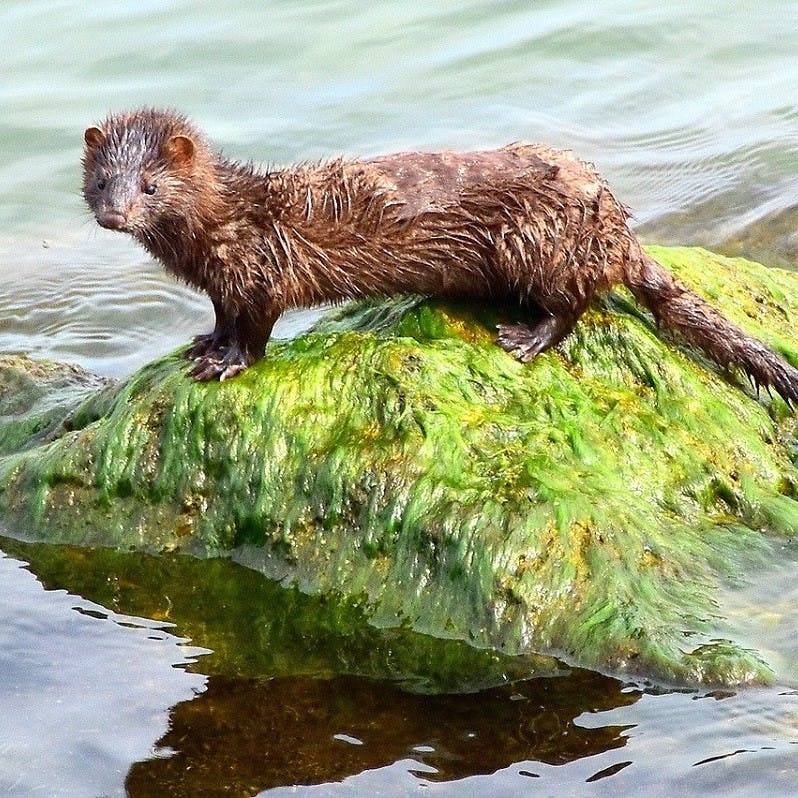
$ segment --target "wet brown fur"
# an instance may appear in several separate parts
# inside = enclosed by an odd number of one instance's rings
[[[187,354],[196,361],[192,373],[201,380],[233,376],[262,355],[276,318],[287,309],[362,297],[410,292],[437,296],[518,302],[536,322],[500,326],[498,344],[527,361],[567,336],[596,293],[624,283],[663,326],[679,332],[723,367],[738,366],[758,385],[775,388],[788,402],[798,402],[798,372],[759,341],[741,331],[644,253],[628,225],[628,214],[593,168],[567,152],[536,145],[513,144],[498,150],[471,152],[403,153],[365,160],[336,160],[262,172],[215,155],[201,133],[182,116],[170,111],[146,109],[112,116],[85,132],[84,195],[100,224],[130,233],[172,273],[209,294],[216,312],[216,326],[212,334],[198,337]]]

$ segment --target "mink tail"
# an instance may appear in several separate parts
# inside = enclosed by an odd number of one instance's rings
[[[757,339],[741,330],[700,297],[679,283],[673,275],[642,251],[636,269],[630,268],[626,283],[636,298],[652,312],[658,324],[683,336],[689,343],[698,347],[723,368],[736,367],[744,371],[756,386],[775,389],[790,406],[798,406],[798,370]]]

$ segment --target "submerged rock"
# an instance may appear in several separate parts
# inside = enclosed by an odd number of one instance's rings
[[[62,427],[65,416],[80,399],[98,391],[107,381],[72,365],[31,360],[22,356],[0,355],[0,455],[32,447],[64,431]]]
[[[728,628],[719,602],[720,588],[765,556],[772,541],[798,532],[797,421],[780,398],[759,397],[741,378],[724,376],[692,349],[657,334],[649,317],[620,291],[597,303],[558,348],[524,366],[492,344],[501,310],[410,298],[350,305],[325,317],[310,333],[290,342],[272,342],[263,360],[229,383],[196,383],[186,377],[187,364],[177,353],[146,367],[124,382],[86,395],[77,386],[72,405],[27,428],[21,392],[15,392],[16,413],[4,409],[0,424],[0,511],[14,531],[38,541],[230,557],[307,593],[357,603],[371,624],[456,639],[507,654],[547,654],[587,667],[645,675],[677,683],[735,683],[768,680],[772,673],[761,655],[718,635]],[[797,367],[798,276],[698,250],[652,248],[651,253],[748,331],[767,341]],[[37,396],[36,368],[30,363],[30,396]],[[0,367],[0,401],[9,393]],[[3,431],[26,428],[29,438]]]

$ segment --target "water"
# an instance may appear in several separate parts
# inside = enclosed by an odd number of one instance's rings
[[[122,376],[211,323],[207,300],[170,281],[125,238],[96,228],[81,203],[79,168],[82,129],[111,110],[145,104],[176,106],[196,119],[228,155],[275,163],[346,153],[364,155],[409,148],[490,146],[521,138],[572,148],[595,163],[634,212],[643,238],[663,243],[695,243],[792,267],[798,265],[798,59],[798,6],[792,0],[677,2],[618,0],[597,4],[565,2],[301,2],[117,2],[91,4],[70,0],[6,0],[0,11],[0,153],[0,348],[80,363],[100,374]],[[482,695],[424,702],[381,681],[286,676],[271,681],[211,672],[212,657],[190,647],[181,628],[164,627],[153,607],[111,607],[63,575],[43,586],[15,559],[0,560],[0,676],[0,791],[15,795],[116,795],[149,795],[220,794],[226,777],[233,794],[284,793],[295,783],[318,785],[298,790],[309,795],[519,795],[534,790],[565,795],[638,794],[793,794],[798,750],[797,696],[785,687],[721,696],[643,693],[614,681],[565,677]],[[308,323],[309,313],[284,318],[276,333],[289,336]],[[777,638],[765,610],[749,627]],[[762,607],[770,607],[773,596],[762,589]],[[193,628],[193,646],[207,645]]]
[[[152,756],[152,741],[167,729],[168,706],[176,700],[188,700],[204,689],[204,677],[183,670],[202,651],[171,632],[169,624],[122,615],[61,590],[44,591],[36,579],[13,558],[1,557],[0,580],[3,598],[0,617],[0,795],[74,796],[115,792],[123,781],[131,762]]]

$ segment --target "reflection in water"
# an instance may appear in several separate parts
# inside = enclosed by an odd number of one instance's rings
[[[30,563],[30,568],[48,589],[66,589],[120,614],[149,618],[174,625],[175,633],[210,651],[196,666],[202,673],[227,676],[270,677],[302,675],[323,676],[350,674],[390,680],[418,693],[472,691],[534,676],[562,674],[568,670],[551,658],[533,655],[510,657],[452,640],[440,640],[401,628],[379,629],[369,624],[359,606],[341,603],[333,597],[316,598],[283,586],[227,559],[196,559],[183,555],[151,555],[100,548],[79,548],[38,543],[33,545],[0,537],[3,550]]]
[[[119,795],[129,763],[151,755],[153,740],[167,728],[169,706],[202,690],[205,679],[201,674],[186,672],[185,666],[202,652],[149,619],[114,613],[64,590],[46,592],[22,563],[0,553],[0,715],[0,795],[18,797],[75,798]]]
[[[615,680],[582,671],[569,673],[546,658],[504,658],[451,641],[439,641],[399,630],[374,630],[355,608],[319,601],[282,587],[231,561],[23,543],[2,537],[1,549],[26,562],[52,596],[36,591],[38,605],[66,607],[81,619],[60,631],[30,624],[39,612],[26,592],[5,614],[0,684],[3,688],[0,739],[14,741],[0,747],[0,787],[46,785],[45,795],[95,796],[99,773],[113,765],[132,796],[249,795],[279,785],[327,783],[320,794],[336,794],[330,783],[357,776],[355,794],[365,796],[376,782],[381,794],[398,795],[397,778],[412,792],[430,781],[452,783],[450,795],[460,794],[460,779],[490,777],[474,795],[523,795],[517,781],[538,775],[546,793],[574,794],[573,785],[590,785],[590,795],[617,795],[628,786],[636,794],[660,794],[664,772],[675,794],[728,795],[794,795],[798,694],[774,690],[750,691],[718,701],[680,694],[653,695],[625,690]],[[212,650],[191,665],[192,674],[173,668],[176,635]],[[137,618],[130,638],[108,634],[108,627],[128,626]],[[204,684],[206,691],[184,702],[189,686]],[[431,695],[435,690],[463,691],[487,688],[468,695]],[[519,679],[524,673],[551,674],[550,678]],[[794,560],[788,560],[783,577],[794,575]],[[6,578],[4,594],[16,596]],[[729,793],[730,773],[738,787]],[[101,783],[114,784],[113,771]]]
[[[380,630],[369,626],[356,608],[313,598],[271,582],[258,573],[225,559],[199,560],[182,555],[155,556],[132,552],[27,543],[0,537],[3,550],[26,561],[47,590],[66,590],[95,602],[91,617],[103,619],[102,606],[114,617],[146,617],[174,625],[174,633],[209,651],[190,668],[210,675],[204,692],[171,708],[168,732],[158,741],[155,756],[132,765],[126,783],[130,796],[250,794],[274,786],[335,781],[408,758],[416,761],[428,780],[445,781],[494,772],[524,759],[559,765],[625,745],[624,726],[610,723],[594,729],[573,723],[580,715],[628,706],[640,699],[639,691],[624,691],[617,680],[586,671],[569,671],[547,657],[504,657],[454,641],[437,640],[403,630]],[[549,678],[521,679],[532,672]]]
[[[203,695],[172,708],[169,730],[158,743],[168,755],[133,764],[125,782],[130,796],[170,795],[179,796],[249,794],[280,785],[305,785],[336,781],[404,759],[417,760],[421,777],[433,781],[448,781],[480,774],[491,774],[525,759],[559,765],[624,746],[626,727],[608,725],[590,730],[573,722],[581,714],[636,703],[639,692],[621,692],[618,681],[582,670],[564,678],[531,680],[470,695],[423,696],[408,694],[387,683],[349,677],[326,680],[304,678],[260,680],[211,677]]]
[[[427,641],[358,625],[350,610],[320,606],[233,563],[31,544],[0,537],[0,548],[27,562],[49,592],[19,588],[20,564],[4,559],[0,661],[0,793],[23,796],[140,796],[251,795],[273,788],[275,795],[312,794],[320,797],[424,794],[514,797],[535,789],[545,795],[715,795],[736,798],[794,796],[795,757],[798,752],[798,691],[767,689],[705,695],[641,692],[595,673],[576,671],[524,680],[518,674],[543,663],[492,658],[470,649],[471,660],[455,642]],[[416,690],[475,688],[474,672],[487,689],[467,694],[423,694],[403,690],[398,679]],[[219,649],[198,657],[209,640]]]

